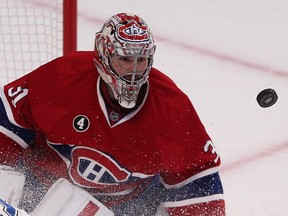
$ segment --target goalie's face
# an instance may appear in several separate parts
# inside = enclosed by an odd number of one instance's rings
[[[150,59],[148,57],[144,56],[140,56],[134,55],[136,56],[130,56],[112,55],[111,60],[111,67],[114,72],[119,76],[119,78],[128,83],[132,85],[136,83],[145,77],[149,64]]]
[[[151,68],[151,64],[152,60],[150,56],[144,55],[119,55],[115,53],[110,56],[110,69],[111,77],[115,77],[115,84],[111,83],[110,85],[113,89],[117,95],[118,103],[122,106],[127,108],[131,108],[135,106],[137,100],[138,94],[142,85],[146,82]]]

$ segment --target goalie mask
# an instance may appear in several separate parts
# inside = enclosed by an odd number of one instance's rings
[[[146,83],[153,63],[153,58],[155,50],[154,40],[150,30],[145,22],[141,18],[133,14],[121,13],[113,16],[104,24],[102,30],[96,34],[95,43],[95,52],[99,59],[95,57],[94,62],[96,67],[101,77],[112,89],[114,96],[122,107],[129,108],[133,108],[136,104],[138,94],[142,85]]]

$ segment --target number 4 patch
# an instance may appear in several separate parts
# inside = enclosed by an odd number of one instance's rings
[[[73,126],[75,130],[79,132],[83,132],[87,130],[89,128],[90,124],[90,122],[88,118],[84,115],[80,115],[76,116],[73,120]]]

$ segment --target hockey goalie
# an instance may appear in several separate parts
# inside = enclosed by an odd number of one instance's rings
[[[220,216],[225,215],[225,204],[222,185],[219,173],[220,159],[219,153],[205,129],[189,98],[183,93],[169,77],[152,66],[154,61],[155,43],[150,29],[144,20],[135,14],[120,13],[113,16],[105,22],[102,29],[95,36],[94,51],[79,51],[66,56],[57,58],[43,65],[31,72],[2,87],[0,91],[0,164],[2,165],[0,175],[0,202],[2,215],[16,215],[49,216],[136,215],[163,215],[179,216],[183,215]]]

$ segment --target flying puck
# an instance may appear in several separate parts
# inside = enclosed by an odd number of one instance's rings
[[[269,107],[273,105],[277,102],[278,98],[278,96],[275,90],[270,88],[268,89],[266,89],[262,91],[258,94],[256,99],[257,99],[258,104],[262,107],[265,108]]]

